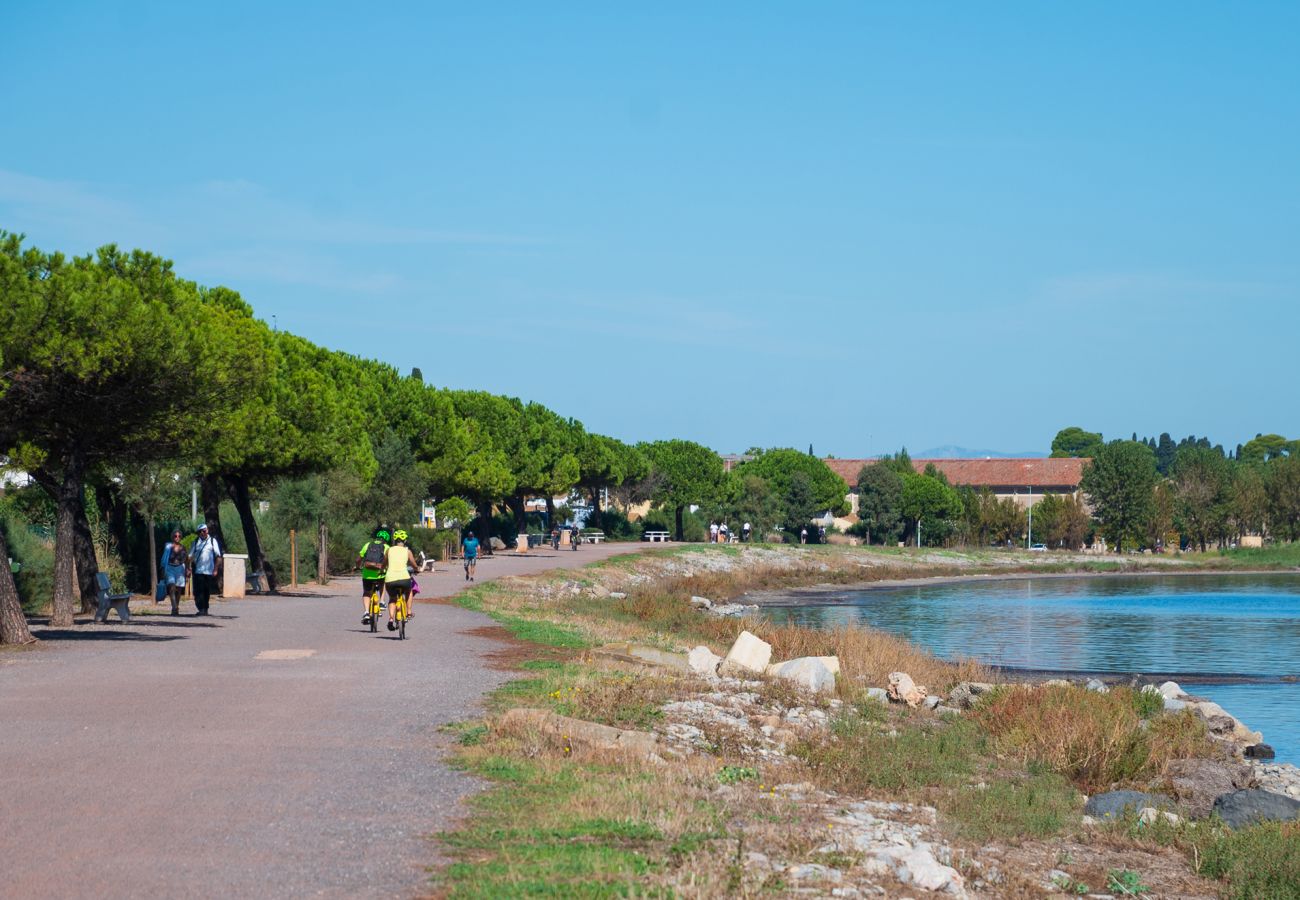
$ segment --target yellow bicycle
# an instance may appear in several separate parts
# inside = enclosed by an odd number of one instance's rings
[[[409,592],[403,591],[395,598],[390,601],[393,606],[394,621],[396,622],[399,640],[405,640],[406,623],[409,617]]]
[[[368,604],[370,631],[373,633],[377,632],[378,623],[382,605],[382,596],[384,589],[384,583],[382,579],[375,579],[373,585],[369,598],[369,606]]]

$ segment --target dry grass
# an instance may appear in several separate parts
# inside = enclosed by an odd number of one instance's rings
[[[990,681],[991,677],[988,669],[973,661],[947,662],[900,638],[876,630],[849,627],[821,630],[792,625],[778,625],[766,623],[750,623],[750,630],[773,646],[773,659],[789,659],[804,656],[838,656],[841,666],[841,685],[860,683],[881,687],[886,686],[889,672],[906,671],[919,684],[928,686],[932,692],[943,691],[959,681]]]
[[[1052,685],[1007,687],[993,692],[976,710],[973,717],[991,734],[997,751],[1022,763],[1039,763],[1067,777],[1088,793],[1161,774],[1172,759],[1211,753],[1203,724],[1190,713],[1156,718],[1148,729],[1141,727],[1130,690],[1119,688],[1103,693],[1072,687]]]

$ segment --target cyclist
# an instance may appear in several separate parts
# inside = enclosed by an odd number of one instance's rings
[[[371,540],[360,548],[356,565],[362,569],[362,591],[364,611],[362,625],[369,625],[371,621],[370,596],[378,590],[381,611],[386,605],[384,590],[385,566],[389,546],[388,542],[391,536],[387,528],[377,527]]]
[[[476,564],[479,547],[479,542],[472,532],[468,532],[462,543],[463,558],[465,571],[465,580],[474,581],[475,577]]]
[[[408,603],[407,614],[409,619],[409,600],[413,575],[417,570],[417,564],[414,555],[406,545],[407,533],[399,529],[392,535],[394,543],[387,549],[386,562],[385,585],[388,591],[390,602],[388,606],[388,630],[393,631],[397,629],[394,619],[395,610],[399,598],[405,594]]]

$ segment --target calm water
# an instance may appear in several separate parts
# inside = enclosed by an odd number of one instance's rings
[[[1300,576],[1215,576],[1127,577],[993,580],[895,588],[790,595],[799,605],[770,607],[770,618],[821,627],[859,624],[879,628],[905,637],[945,657],[969,656],[991,664],[1054,670],[1142,672],[1194,672],[1212,674],[1273,676],[1300,675]],[[1189,691],[1215,700],[1274,745],[1280,761],[1300,763],[1300,684],[1198,684],[1184,686]]]

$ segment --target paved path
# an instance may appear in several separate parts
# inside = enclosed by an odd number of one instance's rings
[[[136,616],[132,624],[36,632],[46,640],[37,650],[0,653],[0,897],[188,897],[413,896],[427,886],[427,869],[439,856],[428,836],[450,826],[477,785],[442,762],[448,740],[438,726],[474,715],[483,694],[511,676],[488,667],[483,656],[505,645],[480,631],[491,620],[448,604],[419,604],[405,643],[361,627],[360,586],[355,578],[336,580],[328,592],[214,603],[212,617]],[[604,545],[580,551],[494,557],[479,563],[479,580],[585,563],[645,546]],[[421,577],[422,597],[449,596],[465,586],[458,570]]]

